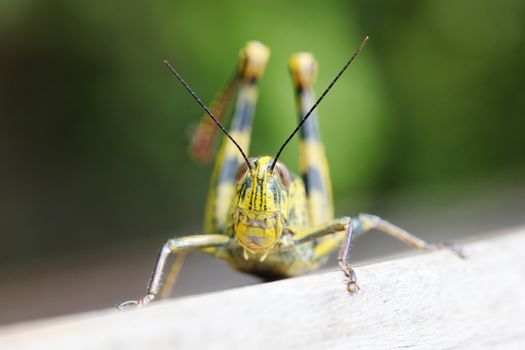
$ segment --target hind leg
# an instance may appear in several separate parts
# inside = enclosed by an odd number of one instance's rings
[[[258,80],[263,74],[269,53],[268,49],[260,43],[249,42],[241,52],[241,58],[239,64],[237,97],[229,131],[231,135],[248,155],[249,149],[253,119],[258,96],[258,89],[257,84]],[[209,189],[206,205],[204,231],[206,233],[224,233],[227,225],[229,210],[229,206],[234,195],[235,185],[235,175],[238,168],[244,161],[243,157],[229,138],[225,135],[216,158]]]
[[[318,124],[317,112],[314,111],[300,129],[300,170],[305,186],[307,197],[307,205],[310,224],[315,226],[328,222],[334,218],[332,195],[332,189],[329,172],[329,168]],[[296,99],[298,110],[298,119],[301,120],[315,103],[315,95],[313,87],[317,73],[317,63],[312,55],[308,53],[299,53],[292,56],[289,61],[289,67],[295,87]]]

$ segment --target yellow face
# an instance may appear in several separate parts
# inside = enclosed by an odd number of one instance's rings
[[[250,160],[253,168],[249,170],[247,164],[241,164],[238,170],[236,178],[237,179],[234,218],[234,228],[236,237],[241,245],[250,252],[262,252],[270,250],[278,241],[282,235],[283,225],[287,219],[288,188],[291,182],[289,172],[283,164],[278,162],[273,172],[270,169],[273,159],[269,157],[262,157]]]
[[[278,213],[261,213],[250,211],[246,211],[239,210],[236,216],[235,232],[238,239],[242,246],[253,252],[265,251],[271,248],[277,242],[281,235],[282,229],[281,219]]]

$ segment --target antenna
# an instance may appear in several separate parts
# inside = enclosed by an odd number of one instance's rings
[[[316,108],[331,89],[340,77],[345,71],[352,62],[361,51],[370,37],[366,36],[358,48],[353,54],[348,61],[333,80],[315,103],[305,115],[302,119],[298,125],[282,145],[276,155],[271,166],[271,171],[273,171],[275,167],[276,163],[282,152],[286,146],[299,130],[304,123]]]
[[[166,59],[164,62],[169,69],[198,103],[215,122],[219,127],[225,134],[234,144],[240,152],[242,156],[247,164],[249,169],[252,170],[252,166],[247,156],[240,146],[235,140],[228,132],[219,121],[213,114],[196,94],[192,89],[183,79],[180,75],[172,66]]]

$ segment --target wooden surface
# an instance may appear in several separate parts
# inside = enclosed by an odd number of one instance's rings
[[[0,349],[274,349],[288,348],[303,349],[349,349],[394,348],[525,349],[525,228],[509,234],[502,234],[466,244],[464,249],[469,259],[461,260],[447,251],[417,254],[404,258],[362,266],[356,269],[361,289],[357,295],[348,295],[345,289],[345,280],[340,272],[330,272],[170,301],[159,302],[143,309],[125,312],[107,310],[21,324],[0,329]]]

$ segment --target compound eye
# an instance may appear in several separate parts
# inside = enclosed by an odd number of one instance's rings
[[[278,161],[277,162],[275,168],[277,177],[280,183],[284,188],[288,189],[291,183],[291,177],[290,173],[284,164]]]
[[[244,162],[239,165],[237,172],[235,176],[235,180],[236,182],[240,182],[244,177],[248,171],[249,169],[247,163]]]

